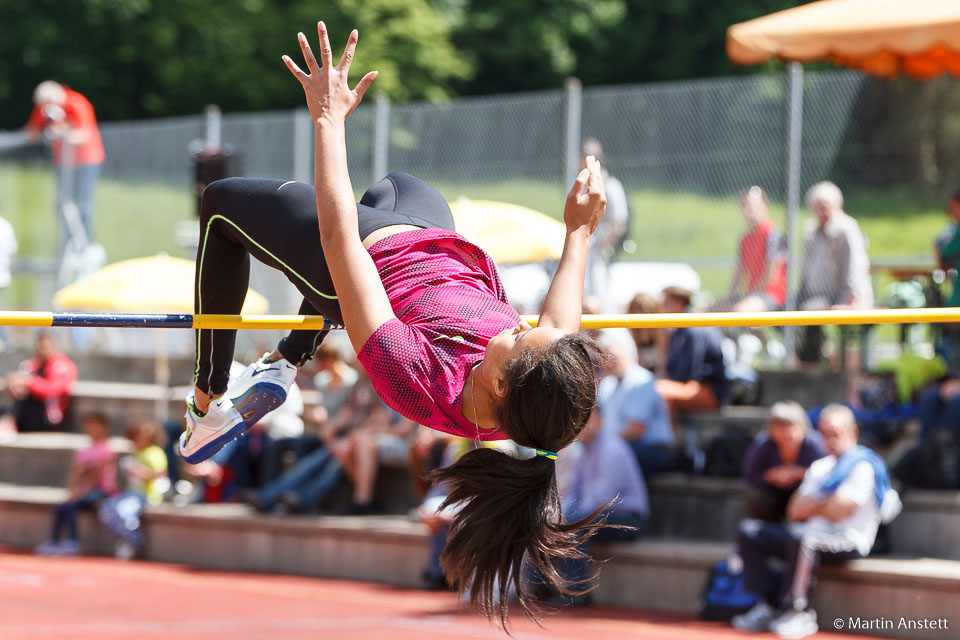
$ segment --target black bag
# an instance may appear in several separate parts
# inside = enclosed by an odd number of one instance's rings
[[[746,453],[754,438],[743,431],[733,431],[718,436],[712,440],[706,448],[703,475],[734,477],[740,476],[743,463]]]
[[[893,468],[893,474],[907,486],[924,489],[960,489],[960,436],[950,428],[942,427],[936,429],[921,443],[904,454]]]

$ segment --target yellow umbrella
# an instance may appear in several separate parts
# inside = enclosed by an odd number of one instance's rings
[[[546,260],[558,260],[562,251],[565,235],[565,227],[563,223],[542,213],[523,206],[501,202],[461,198],[450,204],[454,216],[457,232],[486,251],[496,262],[501,264],[538,262]]]
[[[193,313],[194,261],[162,255],[126,260],[111,264],[65,287],[54,294],[52,304],[55,309],[96,312],[141,313]],[[155,413],[157,420],[167,420],[169,406],[167,396],[170,383],[170,372],[166,332],[162,329],[156,329],[157,349],[155,363],[155,382],[162,391],[156,398]],[[268,311],[268,301],[253,289],[248,289],[242,312],[246,314],[262,314]]]
[[[884,76],[892,76],[902,73],[918,79],[928,79],[942,73],[960,74],[960,0],[823,0],[775,13],[729,27],[727,34],[727,52],[732,61],[742,64],[758,64],[774,58],[802,62],[822,60]]]
[[[132,259],[111,264],[65,287],[54,294],[52,302],[54,309],[97,312],[142,313],[192,313],[194,309],[193,297],[194,281],[194,261],[163,255]],[[242,313],[247,314],[262,314],[268,311],[267,299],[250,288],[247,294]]]

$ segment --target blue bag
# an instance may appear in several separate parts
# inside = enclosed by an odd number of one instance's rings
[[[742,572],[732,572],[727,559],[714,565],[709,578],[701,602],[700,619],[704,620],[729,622],[733,617],[747,611],[760,601],[758,596],[748,592],[744,589]]]

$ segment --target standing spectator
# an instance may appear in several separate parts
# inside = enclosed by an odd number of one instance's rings
[[[866,556],[872,548],[880,522],[888,522],[900,509],[899,497],[890,487],[890,478],[884,461],[872,451],[857,444],[858,430],[852,410],[834,403],[823,410],[818,425],[829,455],[812,463],[786,509],[790,527],[749,519],[741,523],[738,544],[744,564],[744,583],[747,590],[761,596],[763,600],[748,612],[733,619],[733,626],[746,631],[773,631],[782,637],[800,638],[817,633],[816,613],[809,607],[816,568],[820,563],[833,564]],[[781,589],[777,591],[768,561],[774,557],[783,561],[784,571]]]
[[[740,206],[750,229],[740,238],[736,270],[727,296],[712,307],[714,311],[758,312],[783,310],[786,302],[787,265],[785,255],[785,239],[769,217],[769,204],[765,193],[759,186],[753,186],[740,194]]]
[[[106,417],[100,414],[90,414],[83,420],[83,429],[92,441],[88,447],[75,452],[68,480],[68,500],[57,506],[50,538],[36,548],[36,553],[43,555],[77,555],[80,550],[77,524],[78,510],[92,508],[105,498],[117,493],[116,474],[116,458],[108,443],[109,423]],[[61,541],[64,532],[68,536]]]
[[[776,402],[770,409],[765,432],[758,434],[747,451],[743,466],[743,478],[746,483],[746,504],[748,517],[771,522],[781,522],[785,516],[788,501],[801,482],[807,469],[812,462],[827,455],[818,432],[813,432],[806,411],[796,401]]]
[[[602,411],[595,407],[582,433],[580,441],[573,446],[581,449],[578,455],[569,456],[571,468],[557,474],[565,481],[560,487],[564,517],[569,522],[584,518],[600,509],[608,524],[616,525],[620,528],[605,528],[579,546],[582,556],[563,560],[561,572],[575,586],[587,586],[590,578],[589,565],[591,545],[595,542],[620,542],[634,540],[641,536],[644,525],[650,513],[648,493],[640,469],[624,440],[604,429]],[[571,604],[586,604],[587,596],[573,596],[568,598]],[[565,466],[569,448],[557,462]]]
[[[36,356],[21,363],[19,370],[8,375],[6,379],[7,389],[16,402],[13,411],[18,430],[22,432],[31,431],[47,431],[54,430],[62,426],[66,409],[69,403],[73,384],[77,377],[76,366],[68,357],[58,352],[52,334],[41,330],[36,339]]]
[[[797,307],[802,310],[857,308],[871,308],[874,303],[865,238],[857,222],[843,210],[843,194],[834,183],[824,181],[811,186],[806,195],[808,207],[815,213],[816,218],[808,222],[804,231],[804,245]],[[807,326],[800,333],[801,340],[797,350],[798,359],[803,362],[816,362],[820,360],[823,340],[822,326]]]
[[[725,374],[724,359],[721,347],[723,336],[717,327],[690,327],[673,329],[670,335],[666,366],[666,378],[656,380],[656,389],[667,403],[672,420],[678,411],[689,410],[707,410],[719,408],[726,399],[728,386]],[[667,313],[682,313],[688,311],[693,293],[680,287],[667,287],[663,293],[663,311]]]
[[[18,250],[18,245],[13,227],[5,218],[0,217],[0,308],[6,308],[7,302],[3,300],[3,290],[7,288],[12,282],[11,269],[12,260]],[[4,337],[3,333],[0,333],[0,337]],[[4,331],[4,328],[0,328],[0,331]]]
[[[960,268],[960,236],[957,232],[960,221],[960,189],[952,194],[947,203],[947,210],[949,221],[945,228],[938,234],[934,241],[934,252],[936,256],[938,265],[945,270]],[[960,305],[960,290],[955,283],[951,296],[946,306],[951,307]]]
[[[638,363],[636,351],[633,342],[624,330],[608,329],[600,336],[600,344],[605,350],[603,361],[603,371],[605,375],[600,382],[598,390],[598,402],[603,410],[603,427],[605,432],[618,436],[629,444],[635,455],[643,472],[647,475],[672,470],[676,456],[674,434],[665,402],[656,391],[654,375]]]
[[[593,138],[588,138],[583,141],[581,148],[581,168],[587,167],[587,157],[593,155],[600,164],[606,191],[606,212],[590,239],[590,246],[585,276],[585,293],[599,297],[603,313],[613,311],[608,288],[608,274],[610,261],[624,242],[629,230],[630,217],[628,197],[622,184],[618,179],[607,172],[602,146],[600,142]]]
[[[960,190],[956,190],[947,203],[947,211],[950,221],[934,240],[934,251],[939,267],[948,272],[960,270],[960,233],[958,233],[958,224],[960,224]],[[960,334],[960,325],[955,324],[940,325],[941,340],[938,340],[937,350],[953,367],[957,365],[958,355],[957,351]],[[960,287],[954,277],[951,294],[945,305],[950,308],[960,306]]]
[[[58,204],[61,214],[61,220],[65,219],[64,208],[71,200],[76,203],[87,242],[92,242],[94,233],[93,218],[94,193],[105,154],[93,107],[83,95],[62,84],[49,80],[40,83],[34,90],[34,107],[26,126],[27,138],[36,139],[43,133],[51,139],[54,165],[60,172],[60,181],[58,187]],[[72,178],[68,184],[61,179],[69,173],[63,171],[64,167],[72,170]]]

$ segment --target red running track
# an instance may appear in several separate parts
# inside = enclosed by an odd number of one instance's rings
[[[97,640],[129,638],[139,640],[184,640],[226,638],[233,640],[298,640],[302,639],[399,640],[510,640],[501,630],[460,606],[455,594],[406,590],[367,583],[297,577],[203,571],[176,565],[142,562],[123,563],[107,558],[41,558],[0,548],[0,637],[4,640],[38,639]],[[760,640],[775,637],[770,634],[744,636],[724,625],[605,607],[563,611],[545,618],[543,629],[518,615],[511,619],[511,631],[515,640],[601,640],[637,639],[650,640],[721,640],[748,637]],[[850,640],[852,636],[820,633],[817,639]]]

